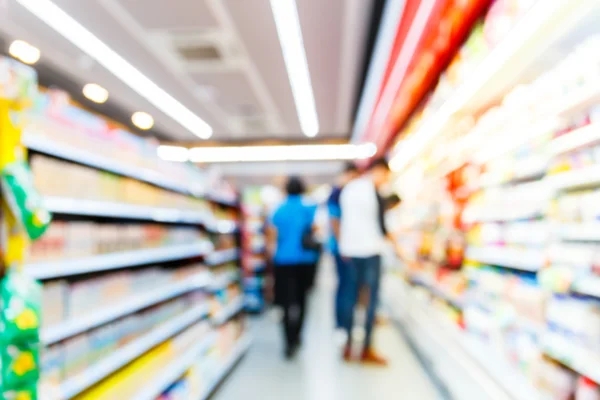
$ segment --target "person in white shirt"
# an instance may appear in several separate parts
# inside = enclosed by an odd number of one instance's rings
[[[375,321],[381,273],[381,256],[387,239],[393,241],[386,228],[384,220],[385,202],[378,191],[388,182],[390,173],[389,167],[385,159],[376,159],[370,166],[365,174],[349,182],[341,192],[340,200],[341,216],[339,234],[339,249],[341,256],[348,260],[347,265],[347,287],[344,291],[346,295],[343,308],[344,327],[348,334],[348,340],[343,354],[345,361],[350,361],[352,354],[352,332],[354,311],[361,290],[367,290],[369,299],[367,308],[366,333],[365,342],[361,358],[362,362],[385,366],[388,361],[376,354],[372,346],[372,338]],[[400,251],[394,243],[396,251]]]

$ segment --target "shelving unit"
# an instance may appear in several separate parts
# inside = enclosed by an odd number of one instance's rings
[[[411,184],[404,194],[399,183],[405,217],[412,216],[411,238],[404,237],[401,243],[413,257],[411,266],[399,272],[404,297],[388,301],[411,337],[458,399],[533,399],[576,398],[582,391],[600,398],[600,339],[597,328],[600,324],[600,277],[597,266],[600,247],[600,134],[598,114],[600,107],[600,58],[596,56],[600,40],[600,31],[594,28],[600,8],[593,1],[514,3],[515,8],[527,4],[532,7],[523,15],[513,15],[498,0],[471,35],[422,109],[416,112],[391,155],[393,168],[401,169],[397,182],[415,182],[418,176],[424,182],[417,194]],[[467,246],[461,267],[447,268],[448,254],[439,251],[449,219],[464,233]],[[556,65],[535,65],[544,73],[533,80],[518,67],[537,54],[543,59],[554,50],[563,53]],[[505,12],[511,16],[503,23],[515,25],[493,44],[484,32],[494,29],[497,16]],[[457,383],[465,371],[471,376],[464,385]],[[432,213],[421,212],[431,205]],[[488,394],[478,389],[493,388]]]
[[[245,329],[241,280],[239,227],[240,211],[237,196],[212,191],[206,184],[204,172],[192,166],[166,163],[157,157],[155,145],[124,131],[113,134],[111,124],[70,104],[78,112],[54,117],[62,112],[57,108],[50,114],[45,107],[52,107],[52,99],[46,98],[48,104],[29,115],[33,128],[25,131],[23,142],[29,151],[29,159],[47,209],[54,214],[53,235],[37,248],[32,248],[31,260],[24,265],[25,274],[43,283],[45,323],[41,332],[41,379],[45,387],[56,391],[60,399],[82,398],[106,391],[131,392],[134,399],[155,400],[178,381],[194,376],[204,382],[206,371],[197,367],[204,362],[220,363],[219,377],[211,376],[211,384],[201,396],[207,396],[225,376],[249,347],[250,339]],[[127,376],[147,373],[144,366],[165,359],[155,377],[141,387],[129,387]],[[94,129],[107,129],[102,132],[94,131],[69,115],[83,113],[97,123]],[[92,302],[89,309],[72,307],[85,298]],[[219,313],[210,312],[219,304]],[[55,175],[48,175],[48,165]]]

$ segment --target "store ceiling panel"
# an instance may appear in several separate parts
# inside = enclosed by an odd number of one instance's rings
[[[181,103],[211,125],[214,131],[211,140],[224,141],[263,139],[299,140],[303,138],[285,66],[269,0],[174,0],[167,3],[161,0],[74,0],[53,0],[56,4]],[[373,0],[296,0],[321,129],[318,138],[348,137],[352,118],[351,106],[354,99]],[[175,121],[163,114],[94,61],[27,11],[15,0],[6,0],[3,4],[7,12],[0,12],[0,31],[6,42],[21,37],[42,49],[42,66],[46,63],[69,74],[78,85],[96,81],[111,92],[110,100],[131,111],[144,110],[154,115],[161,134],[176,142],[191,142],[199,140]]]

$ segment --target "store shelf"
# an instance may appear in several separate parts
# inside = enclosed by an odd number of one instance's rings
[[[206,256],[206,262],[210,265],[215,266],[236,260],[238,257],[238,248],[233,248],[235,249],[218,250]]]
[[[590,350],[579,346],[571,339],[555,333],[548,333],[544,339],[544,351],[546,355],[584,376],[600,384],[600,356],[591,354]]]
[[[207,213],[202,211],[188,211],[176,209],[147,206],[114,202],[67,198],[63,197],[46,196],[44,199],[44,204],[49,211],[57,214],[113,218],[145,220],[167,223],[204,224],[208,221]]]
[[[543,250],[533,249],[514,249],[498,246],[487,246],[485,247],[469,247],[466,254],[467,259],[481,263],[529,272],[536,272],[545,264],[545,254]]]
[[[211,279],[209,273],[204,273],[180,283],[172,284],[160,289],[156,289],[148,293],[119,301],[119,304],[98,310],[93,310],[89,315],[75,318],[69,320],[52,327],[47,328],[42,331],[41,338],[43,345],[49,345],[61,341],[67,338],[86,331],[151,306],[174,298],[195,290],[205,287],[209,284]]]
[[[399,278],[389,277],[386,283],[395,285],[388,291],[386,303],[407,330],[413,342],[433,364],[431,368],[440,373],[444,383],[450,388],[453,395],[459,393],[456,398],[469,399],[518,400],[541,400],[532,384],[517,369],[483,342],[475,337],[461,331],[440,316],[439,312],[426,302],[420,299]]]
[[[58,278],[62,277],[116,269],[154,263],[165,262],[201,256],[206,254],[212,250],[212,244],[208,241],[195,243],[182,245],[174,245],[160,248],[139,250],[99,255],[69,260],[62,260],[47,262],[30,263],[25,265],[25,270],[30,276],[41,280]]]
[[[70,399],[89,388],[139,357],[148,351],[194,323],[208,314],[208,305],[202,305],[194,308],[154,329],[145,335],[125,346],[115,351],[109,356],[96,363],[77,375],[64,381],[60,386],[61,399]]]
[[[597,84],[585,85],[578,91],[573,93],[566,97],[562,103],[560,103],[556,111],[559,116],[564,117],[571,117],[576,114],[588,110],[592,107],[600,103],[600,85],[596,83]]]
[[[223,219],[209,218],[205,223],[206,228],[211,231],[215,233],[226,234],[230,234],[234,233],[238,231],[238,225],[236,221],[232,220]]]
[[[593,123],[562,135],[552,140],[549,145],[549,152],[555,156],[566,153],[597,142],[600,141],[600,123]]]
[[[221,311],[211,318],[212,324],[218,326],[223,324],[241,311],[243,310],[244,306],[244,300],[242,294],[237,299],[232,301],[232,303],[226,306]]]
[[[580,223],[564,224],[560,226],[559,232],[561,239],[571,241],[600,241],[600,222],[589,222],[587,223]]]
[[[570,290],[575,293],[582,295],[593,297],[600,299],[600,276],[590,274],[589,276],[583,277],[578,278],[571,286]]]
[[[216,291],[222,290],[227,288],[231,284],[240,280],[240,274],[237,272],[230,272],[218,277],[213,279],[213,282],[209,286],[211,290]]]
[[[97,155],[92,152],[77,149],[64,143],[58,143],[43,137],[26,132],[23,136],[23,142],[24,146],[31,150],[80,164],[136,179],[142,181],[167,189],[187,194],[191,194],[190,188],[175,182],[158,172],[146,168],[127,165],[119,162],[107,157]]]
[[[217,334],[211,333],[204,339],[187,351],[180,357],[164,367],[161,371],[161,375],[155,377],[141,390],[130,400],[154,400],[160,397],[170,386],[190,369],[217,340]]]
[[[228,359],[219,370],[216,374],[215,377],[207,387],[198,400],[208,400],[220,383],[224,380],[244,354],[247,352],[252,342],[252,340],[248,333],[239,340]]]
[[[600,186],[600,164],[587,167],[574,169],[569,171],[551,175],[546,178],[546,183],[555,190],[562,190]]]

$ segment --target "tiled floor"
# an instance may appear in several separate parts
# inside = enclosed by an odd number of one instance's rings
[[[285,361],[282,355],[282,341],[278,324],[272,316],[266,315],[253,322],[254,343],[247,355],[214,396],[216,400],[396,400],[439,400],[437,392],[403,338],[392,325],[379,327],[376,335],[377,347],[391,362],[388,368],[365,367],[358,364],[345,364],[340,361],[339,345],[335,343],[333,331],[333,281],[325,270],[319,286],[312,298],[304,334],[304,347],[294,361]]]

